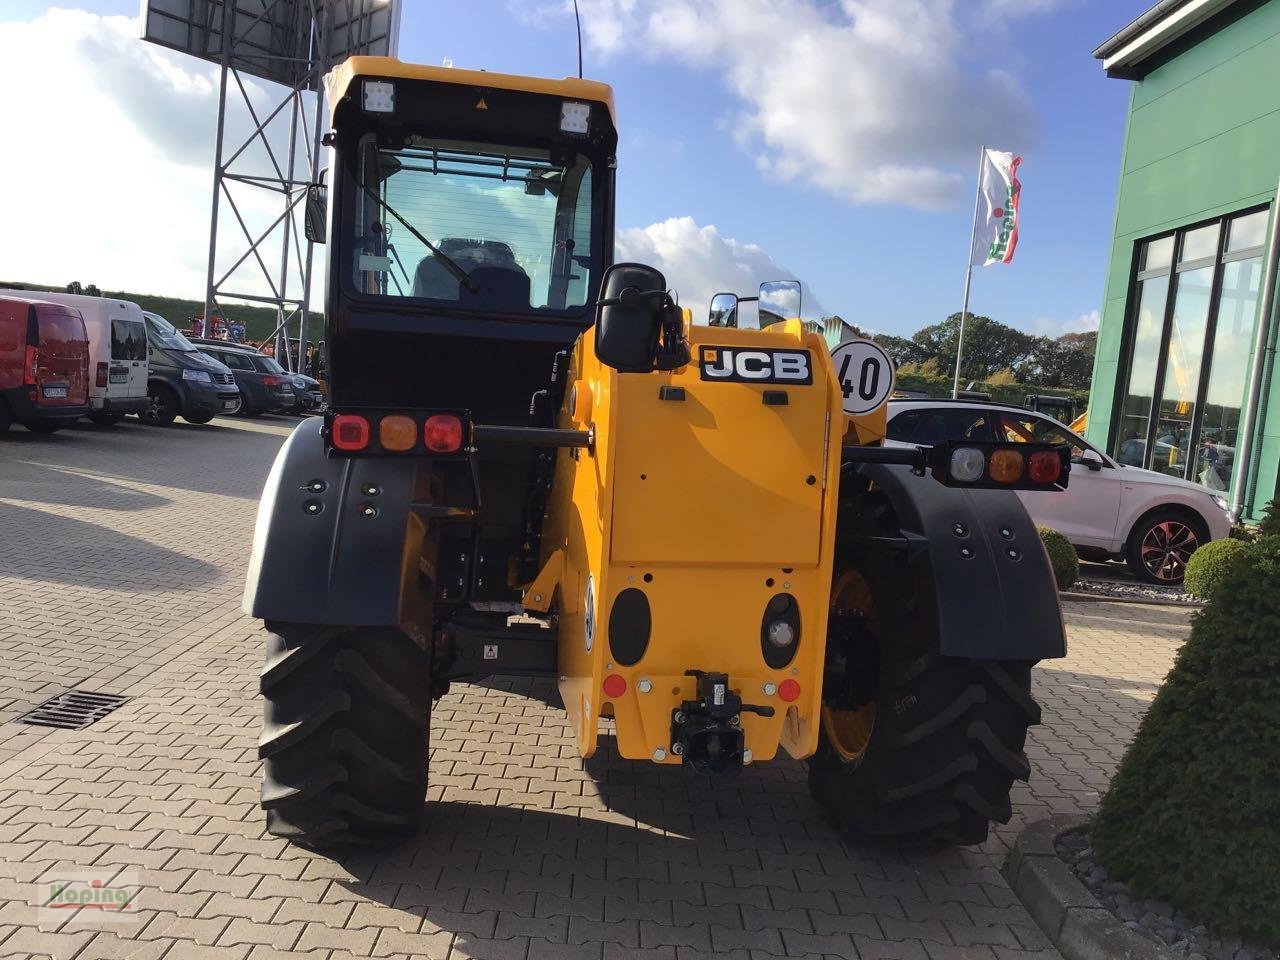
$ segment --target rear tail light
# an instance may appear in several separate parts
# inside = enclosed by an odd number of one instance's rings
[[[28,345],[26,348],[24,368],[24,383],[28,385],[35,385],[37,382],[38,368],[38,351],[36,347]]]
[[[992,480],[1001,484],[1014,484],[1022,477],[1024,466],[1024,460],[1021,452],[1011,449],[1001,449],[993,452],[988,462],[988,473]]]
[[[265,375],[263,379],[263,385],[267,387],[277,387],[283,382],[279,377],[272,375]]]
[[[96,366],[96,377],[95,381],[97,387],[104,388],[108,386],[108,364],[105,362],[99,362]]]
[[[1058,483],[1062,470],[1061,456],[1055,451],[1042,451],[1031,454],[1028,465],[1028,475],[1032,482],[1043,484],[1049,484]]]
[[[413,418],[403,415],[394,414],[383,417],[379,423],[379,443],[386,450],[396,452],[402,452],[410,449],[415,445],[417,436],[417,425]]]
[[[462,422],[458,416],[451,414],[436,414],[427,418],[423,431],[425,445],[429,451],[436,453],[451,453],[461,449],[463,438]]]
[[[369,442],[370,429],[368,420],[364,416],[349,414],[342,414],[334,417],[332,424],[332,442],[337,449],[347,451],[356,451],[365,449]]]

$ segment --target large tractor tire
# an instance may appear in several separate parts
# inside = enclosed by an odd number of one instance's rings
[[[376,627],[360,628],[268,623],[267,659],[260,681],[266,709],[258,756],[265,761],[262,796],[269,833],[315,848],[384,845],[415,836],[420,826],[427,785],[431,691],[429,650],[396,628]]]
[[[955,658],[939,655],[936,629],[906,574],[906,560],[886,562],[882,556],[845,564],[834,577],[821,729],[817,751],[809,761],[809,787],[832,821],[853,838],[931,847],[977,844],[987,839],[989,823],[1009,821],[1012,781],[1028,779],[1030,768],[1023,750],[1027,728],[1039,722],[1040,710],[1030,694],[1030,661],[998,661]]]

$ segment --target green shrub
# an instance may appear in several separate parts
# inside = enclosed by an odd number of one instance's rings
[[[1057,585],[1060,590],[1069,589],[1079,577],[1079,560],[1075,549],[1064,535],[1050,528],[1038,527],[1038,532],[1047,552]]]
[[[1259,536],[1280,535],[1280,500],[1272,499],[1265,508],[1257,530]]]
[[[1184,590],[1203,600],[1210,600],[1223,578],[1230,564],[1249,546],[1245,540],[1228,538],[1210,542],[1198,548],[1189,559],[1185,573]]]
[[[1280,703],[1280,537],[1269,536],[1247,546],[1229,566],[1208,605],[1193,617],[1192,632],[1142,722],[1103,799],[1091,835],[1099,860],[1114,878],[1127,882],[1136,896],[1162,898],[1221,933],[1259,938],[1274,948],[1280,943],[1280,736],[1275,704]]]

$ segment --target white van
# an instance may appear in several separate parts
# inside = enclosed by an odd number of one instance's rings
[[[141,413],[149,406],[148,387],[149,376],[146,323],[142,311],[136,303],[110,298],[31,290],[0,290],[0,294],[22,297],[38,297],[41,301],[57,303],[77,308],[83,317],[89,341],[89,420],[99,424],[117,423],[128,413]]]

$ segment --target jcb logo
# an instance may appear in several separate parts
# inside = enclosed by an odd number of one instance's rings
[[[800,350],[772,350],[706,346],[700,348],[700,379],[730,382],[761,383],[780,383],[806,385],[813,383],[810,351]]]

